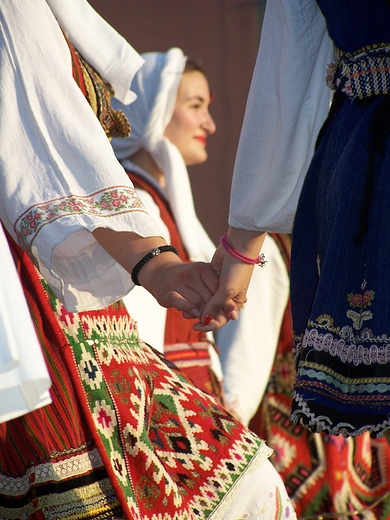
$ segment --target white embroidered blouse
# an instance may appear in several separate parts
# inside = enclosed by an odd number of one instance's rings
[[[116,96],[125,103],[135,98],[129,90],[132,78],[143,62],[134,49],[103,20],[85,0],[33,0],[2,0],[0,15],[0,133],[0,219],[13,237],[29,254],[58,297],[64,302],[70,312],[104,307],[128,293],[132,286],[130,276],[96,241],[91,232],[98,227],[107,227],[117,231],[133,231],[142,236],[160,235],[146,212],[125,172],[116,159],[109,142],[92,110],[73,79],[70,52],[59,25],[82,54],[114,88]]]

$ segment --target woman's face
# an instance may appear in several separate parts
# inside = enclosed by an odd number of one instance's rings
[[[207,158],[206,143],[207,136],[215,132],[216,129],[215,124],[209,112],[210,97],[209,86],[205,76],[199,71],[194,70],[183,73],[172,118],[165,130],[164,134],[179,150],[183,157],[185,164],[188,166],[204,162]]]

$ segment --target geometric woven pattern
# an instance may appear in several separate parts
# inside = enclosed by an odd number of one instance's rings
[[[389,94],[390,90],[390,60],[389,53],[390,47],[384,44],[382,45],[368,46],[358,51],[353,55],[339,51],[339,57],[338,61],[329,65],[327,77],[327,84],[330,88],[340,90],[353,99],[356,98],[363,99],[369,96],[378,95]]]
[[[120,516],[133,520],[185,520],[221,517],[220,508],[222,499],[234,491],[235,484],[250,466],[267,458],[271,452],[264,443],[235,420],[209,397],[193,386],[177,368],[140,340],[134,324],[121,301],[105,309],[75,314],[69,313],[41,278],[26,254],[11,239],[11,245],[52,380],[52,404],[0,426],[0,518],[15,518],[73,520],[111,519]],[[118,210],[117,201],[124,211],[142,210],[133,190],[123,187],[123,193],[115,190],[100,194],[98,213]],[[87,198],[81,202],[85,212],[96,212],[96,201]],[[55,210],[72,212],[73,200],[61,200]],[[81,78],[80,67],[73,48],[69,45],[74,63],[75,79]],[[38,224],[44,226],[52,217],[35,209],[34,217],[42,219]],[[19,228],[29,224],[21,222]]]
[[[196,388],[169,362],[160,354],[139,340],[136,329],[124,306],[119,303],[112,307],[101,311],[75,314],[67,313],[60,301],[53,298],[54,309],[72,350],[90,411],[105,451],[109,457],[112,474],[126,498],[127,504],[133,518],[178,518],[189,518],[195,513],[197,518],[207,518],[228,492],[262,446],[266,449],[261,441],[237,422],[222,408]]]
[[[220,517],[219,509],[223,498],[232,493],[236,483],[254,461],[266,460],[270,452],[263,442],[237,422],[210,398],[193,386],[179,370],[139,339],[137,331],[123,304],[119,302],[105,309],[77,314],[69,313],[40,277],[26,254],[11,241],[11,245],[52,380],[52,404],[0,426],[0,518],[57,519],[75,520],[110,519],[120,516],[133,520],[174,520],[205,519],[213,515]],[[133,189],[123,187],[80,198],[68,197],[31,210],[28,216],[37,220],[37,229],[45,225],[55,216],[81,211],[75,205],[87,214],[110,214],[116,211],[143,211]],[[27,250],[33,240],[26,217],[18,222],[16,227]],[[75,79],[81,79],[80,66],[73,48],[69,45],[74,64]]]
[[[68,312],[40,278],[27,255],[13,243],[14,251],[29,305],[44,352],[52,381],[52,404],[26,415],[0,425],[0,517],[9,519],[26,518],[37,520],[48,518],[74,520],[111,519],[116,516],[124,516],[129,519],[205,519],[218,513],[221,499],[233,491],[234,485],[246,469],[269,456],[269,447],[237,422],[222,408],[190,383],[182,373],[161,355],[138,339],[137,331],[123,304],[119,303],[100,311],[75,314]]]

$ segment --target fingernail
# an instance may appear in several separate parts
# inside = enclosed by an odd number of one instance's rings
[[[199,317],[200,313],[198,309],[194,308],[192,310],[191,308],[190,314],[195,317]]]
[[[209,325],[212,319],[212,316],[210,315],[205,315],[204,319],[203,320],[203,324],[207,326],[208,325]]]
[[[236,321],[238,320],[238,312],[235,310],[231,312],[229,316],[231,320]]]

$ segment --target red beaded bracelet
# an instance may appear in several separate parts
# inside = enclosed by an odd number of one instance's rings
[[[257,258],[251,258],[246,256],[241,253],[230,244],[227,239],[227,232],[221,237],[221,243],[224,248],[233,256],[239,260],[247,264],[255,265],[259,265],[260,267],[264,267],[268,263],[268,259],[266,258],[265,254],[261,253]]]

